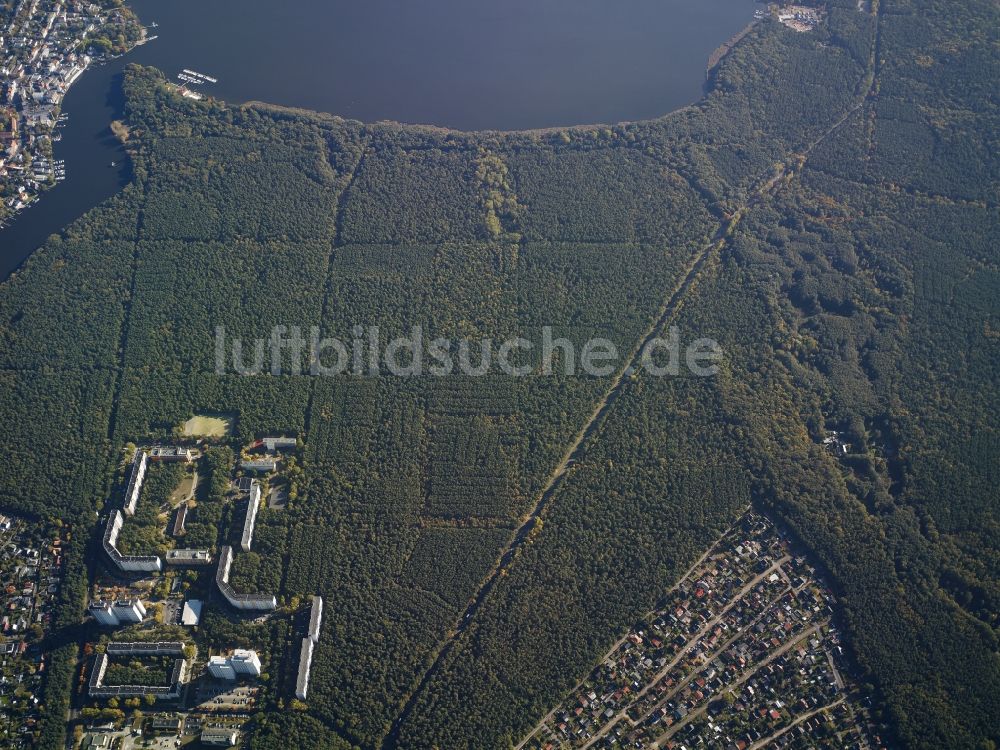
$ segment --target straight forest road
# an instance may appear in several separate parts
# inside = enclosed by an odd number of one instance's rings
[[[403,704],[396,718],[381,744],[382,750],[391,750],[397,746],[400,729],[410,714],[418,697],[436,673],[461,636],[466,631],[495,584],[513,563],[518,550],[524,543],[574,465],[585,455],[588,440],[598,433],[613,405],[640,366],[645,347],[663,332],[678,313],[688,291],[693,288],[709,260],[725,248],[731,235],[747,212],[763,203],[781,183],[790,181],[805,165],[810,154],[822,143],[841,128],[853,114],[861,110],[876,90],[878,49],[880,42],[880,24],[877,19],[869,70],[870,80],[863,94],[826,129],[800,151],[786,154],[786,163],[777,164],[773,174],[758,185],[731,217],[723,220],[714,234],[693,256],[679,281],[665,300],[653,321],[626,358],[622,367],[612,376],[607,389],[586,421],[568,446],[561,461],[555,466],[535,503],[524,517],[522,523],[484,578],[471,602],[433,654],[432,660]]]

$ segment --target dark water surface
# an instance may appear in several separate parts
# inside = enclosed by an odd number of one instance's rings
[[[43,195],[40,202],[0,232],[0,278],[8,276],[44,239],[126,185],[130,175],[125,154],[108,131],[108,123],[121,115],[121,72],[129,61],[159,67],[173,80],[184,67],[219,79],[201,89],[206,94],[233,102],[257,100],[327,112],[366,121],[388,119],[468,130],[495,129],[507,130],[652,118],[695,101],[701,96],[706,61],[711,52],[751,20],[754,0],[362,0],[132,0],[131,5],[158,39],[107,65],[89,69],[71,89],[62,107],[71,117],[56,148],[56,158],[66,160],[67,180]]]

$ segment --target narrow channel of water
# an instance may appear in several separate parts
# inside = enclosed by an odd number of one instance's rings
[[[88,70],[71,88],[64,101],[63,111],[70,114],[69,122],[60,130],[63,139],[55,145],[55,158],[66,161],[67,179],[42,194],[37,204],[15,217],[10,225],[0,231],[0,279],[5,278],[19,266],[23,260],[51,235],[58,232],[88,210],[118,192],[131,178],[131,166],[122,146],[110,131],[109,122],[121,117],[123,104],[121,82],[124,59]]]

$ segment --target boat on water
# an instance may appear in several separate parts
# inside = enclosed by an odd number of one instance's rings
[[[183,73],[196,78],[213,84],[218,82],[217,79],[202,73],[188,69],[183,69]]]

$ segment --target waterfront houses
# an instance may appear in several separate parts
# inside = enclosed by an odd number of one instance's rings
[[[83,2],[79,0],[19,0],[9,9],[0,9],[0,225],[12,215],[32,204],[44,189],[65,178],[65,167],[54,158],[52,143],[60,138],[59,127],[67,116],[61,109],[62,100],[69,89],[90,65],[111,55],[120,54],[144,39],[144,31],[130,10],[118,7],[112,2]]]

